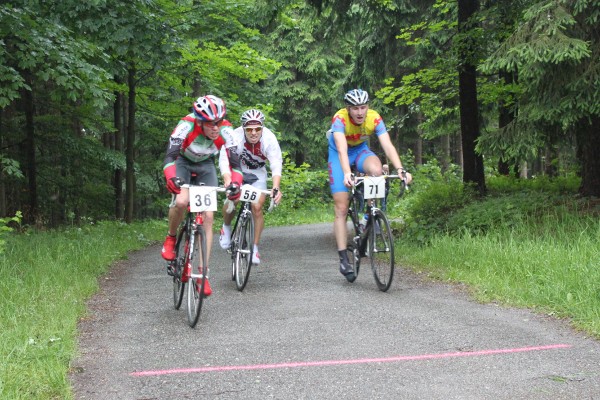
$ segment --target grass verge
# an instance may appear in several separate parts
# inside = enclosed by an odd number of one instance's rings
[[[423,272],[436,279],[465,283],[469,286],[475,298],[483,302],[495,302],[512,306],[530,308],[542,313],[570,320],[573,326],[595,337],[600,339],[600,222],[597,217],[576,215],[565,210],[557,209],[536,220],[526,220],[510,227],[503,226],[478,235],[466,232],[458,235],[443,234],[435,236],[427,246],[418,246],[403,242],[399,244],[402,264]]]
[[[128,252],[145,247],[153,240],[157,240],[164,235],[165,222],[160,221],[127,225],[115,222],[65,230],[30,234],[12,235],[8,238],[5,252],[0,257],[0,361],[0,399],[72,399],[68,375],[70,362],[76,353],[77,321],[86,314],[85,302],[98,288],[98,279],[116,260],[126,258]]]

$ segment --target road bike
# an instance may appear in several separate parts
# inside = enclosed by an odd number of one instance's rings
[[[361,258],[368,257],[378,289],[384,292],[388,290],[392,283],[395,263],[394,258],[394,240],[389,221],[385,213],[380,207],[381,202],[386,196],[386,181],[393,179],[401,179],[401,193],[405,191],[406,183],[404,177],[397,175],[383,175],[379,177],[353,177],[354,184],[351,188],[347,218],[351,219],[354,230],[354,234],[347,246],[348,258],[357,277],[359,273],[361,264]],[[360,214],[363,210],[363,204],[367,206],[365,212],[367,219],[364,229],[360,224]]]
[[[176,241],[176,258],[168,264],[168,273],[173,276],[173,300],[175,309],[180,309],[186,286],[188,287],[187,294],[187,314],[189,327],[195,327],[199,319],[203,303],[205,284],[209,274],[209,268],[207,264],[206,236],[203,225],[203,212],[208,211],[217,211],[217,192],[225,192],[226,188],[204,186],[204,185],[191,185],[183,184],[181,188],[188,188],[190,201],[186,217],[179,229]]]
[[[250,185],[246,184],[241,186],[240,201],[241,205],[237,215],[231,235],[229,251],[232,259],[232,280],[235,281],[237,289],[242,292],[248,281],[252,264],[252,255],[254,240],[254,219],[251,208],[251,204],[259,202],[261,194],[271,195],[271,191],[258,189]],[[272,197],[268,211],[271,211],[275,205]]]

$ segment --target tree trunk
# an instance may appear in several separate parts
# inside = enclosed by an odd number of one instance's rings
[[[449,169],[451,160],[450,141],[450,135],[447,134],[440,137],[441,153],[441,166],[442,172],[446,172]]]
[[[455,163],[460,166],[460,169],[463,170],[464,168],[463,152],[462,141],[462,136],[459,134],[455,134],[457,135],[452,135],[454,136],[454,140],[452,141],[453,147],[453,148],[452,152],[454,156],[453,158]]]
[[[579,189],[579,193],[585,197],[600,197],[600,157],[597,155],[600,148],[600,116],[594,116],[589,119],[584,119],[579,122],[576,127],[577,147],[577,153],[581,166],[581,176],[582,180]]]
[[[6,194],[6,187],[4,170],[0,170],[0,217],[6,217],[8,213],[7,209]],[[0,148],[4,148],[4,142],[5,132],[3,128],[4,126],[4,108],[0,108]]]
[[[499,108],[499,129],[502,129],[506,127],[513,121],[514,117],[514,112],[510,106],[507,107],[504,101],[500,99]],[[502,175],[508,176],[510,173],[510,165],[509,160],[502,156],[501,155],[498,164],[498,172]],[[499,74],[500,79],[503,80],[505,84],[510,84],[514,83],[515,79],[515,74],[509,71],[501,70]]]
[[[123,139],[124,125],[122,116],[123,116],[122,110],[123,110],[124,97],[122,92],[117,92],[116,95],[113,112],[114,114],[114,143],[111,143],[116,153],[122,153],[123,149]],[[122,180],[123,182],[123,168],[117,167],[114,172],[113,182],[115,198],[115,219],[123,219],[124,214]],[[116,77],[115,81],[120,84],[120,80]]]
[[[544,161],[543,170],[544,174],[550,177],[557,177],[559,169],[558,163],[559,155],[558,149],[554,145],[550,145],[546,147],[544,155]]]
[[[136,68],[132,64],[128,70],[128,86],[129,90],[128,95],[128,119],[126,143],[126,181],[125,204],[125,222],[130,224],[133,220],[134,210],[135,184],[134,158],[135,154],[134,150],[135,140],[135,114],[136,86],[135,80],[136,74]]]
[[[459,66],[459,85],[460,115],[464,168],[463,169],[463,182],[475,184],[480,194],[484,195],[486,191],[483,160],[482,156],[477,154],[475,150],[476,141],[480,135],[479,124],[479,113],[477,96],[476,67],[473,63],[474,43],[462,43],[460,46],[462,50],[461,59],[463,64]],[[478,0],[458,0],[458,15],[459,31],[464,34],[469,32],[472,28],[471,18],[479,8]]]
[[[37,182],[37,164],[35,146],[35,133],[34,118],[35,108],[33,94],[33,84],[29,73],[24,74],[27,85],[31,88],[31,90],[23,89],[22,93],[25,115],[25,129],[26,135],[25,146],[25,150],[27,162],[27,170],[29,194],[29,211],[24,213],[24,221],[28,224],[36,224],[38,215]]]
[[[421,136],[419,135],[415,143],[415,151],[414,153],[415,159],[414,161],[416,166],[420,166],[423,165],[423,140]]]

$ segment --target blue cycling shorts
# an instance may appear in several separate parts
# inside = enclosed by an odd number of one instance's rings
[[[329,147],[328,164],[329,182],[331,193],[344,192],[348,192],[348,188],[344,184],[344,174],[341,166],[337,149],[330,144]],[[370,150],[366,142],[364,142],[357,146],[348,148],[348,155],[351,169],[354,165],[359,173],[364,173],[363,165],[366,158],[370,156],[375,156],[374,152]]]

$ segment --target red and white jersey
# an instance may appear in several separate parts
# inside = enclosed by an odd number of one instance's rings
[[[265,127],[263,129],[261,139],[255,144],[247,143],[243,127],[238,127],[233,132],[233,146],[228,151],[237,153],[244,178],[244,183],[250,183],[254,186],[261,189],[266,190],[267,172],[267,161],[272,176],[281,176],[283,163],[282,154],[277,138],[272,131]],[[222,173],[229,170],[229,163],[225,150],[221,149],[219,160],[219,167]]]

